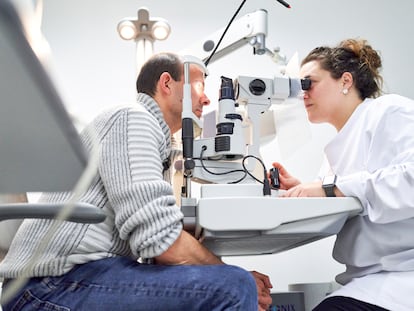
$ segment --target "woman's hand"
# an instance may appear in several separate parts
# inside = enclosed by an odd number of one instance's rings
[[[291,188],[281,195],[283,197],[324,197],[326,196],[324,191],[322,187],[322,182],[320,181],[316,181],[314,182],[299,184]]]
[[[300,184],[300,180],[290,175],[282,165],[278,162],[276,162],[272,163],[273,167],[277,168],[279,172],[279,177],[280,189],[285,190],[287,190]]]
[[[279,196],[284,197],[327,197],[322,187],[322,181],[317,181],[306,183],[301,183],[299,179],[296,178],[289,174],[285,168],[279,162],[275,162],[271,165],[279,170],[279,177],[280,189],[287,190]],[[335,186],[335,195],[338,197],[344,196],[342,192],[337,188]]]

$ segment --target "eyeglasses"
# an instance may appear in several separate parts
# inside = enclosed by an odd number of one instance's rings
[[[303,78],[305,79],[301,79],[301,87],[303,91],[306,91],[310,89],[311,85],[311,80],[308,78]]]

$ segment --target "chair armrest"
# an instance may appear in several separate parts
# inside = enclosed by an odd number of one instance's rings
[[[65,205],[64,203],[5,203],[0,205],[0,221],[8,219],[37,218],[53,219],[58,215]],[[82,223],[99,223],[105,220],[106,216],[102,210],[88,203],[76,203],[66,221]]]

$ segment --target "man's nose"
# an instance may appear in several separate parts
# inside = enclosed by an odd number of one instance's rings
[[[206,96],[208,95],[204,95],[203,99],[202,100],[202,104],[205,105],[209,105],[210,103],[210,99]]]

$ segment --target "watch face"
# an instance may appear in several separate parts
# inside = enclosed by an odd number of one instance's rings
[[[328,175],[330,176],[325,176],[323,179],[323,185],[334,185],[336,180],[336,175]]]

